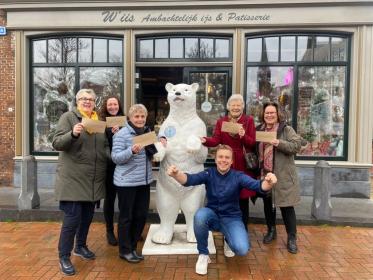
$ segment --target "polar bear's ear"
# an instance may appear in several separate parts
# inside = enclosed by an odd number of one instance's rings
[[[171,90],[174,85],[171,83],[167,83],[165,87],[167,91],[167,92],[171,91]]]
[[[191,86],[191,87],[193,91],[193,92],[197,92],[198,88],[199,88],[199,84],[197,83],[193,83]]]

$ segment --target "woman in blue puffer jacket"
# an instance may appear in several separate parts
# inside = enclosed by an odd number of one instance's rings
[[[129,109],[128,116],[129,120],[127,124],[118,132],[113,136],[112,160],[116,165],[114,175],[114,184],[117,190],[119,211],[118,229],[119,257],[131,263],[136,263],[143,260],[143,256],[136,251],[137,247],[137,243],[140,238],[145,225],[149,207],[150,197],[150,184],[153,180],[152,173],[152,166],[151,161],[152,157],[157,151],[154,145],[149,145],[145,147],[139,144],[133,144],[134,137],[151,131],[145,126],[147,114],[147,110],[143,104],[135,104]]]

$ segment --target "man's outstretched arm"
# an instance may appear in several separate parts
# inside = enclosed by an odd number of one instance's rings
[[[167,174],[173,178],[179,183],[182,185],[184,185],[187,181],[187,175],[179,170],[176,166],[172,165],[168,168],[167,173]]]

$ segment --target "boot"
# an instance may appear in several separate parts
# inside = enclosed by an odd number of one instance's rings
[[[263,239],[263,243],[265,244],[269,244],[270,243],[274,240],[276,239],[277,235],[276,228],[275,226],[271,226],[268,230],[266,234]]]
[[[106,236],[108,244],[112,245],[113,246],[117,246],[118,243],[113,231],[107,231],[106,234]]]
[[[298,250],[296,240],[296,235],[294,234],[289,234],[288,237],[287,244],[287,248],[288,252],[293,253],[291,254],[296,254]]]

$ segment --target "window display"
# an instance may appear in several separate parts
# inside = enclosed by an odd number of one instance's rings
[[[123,82],[122,57],[123,44],[121,39],[111,38],[96,38],[86,37],[71,36],[67,37],[31,39],[32,61],[32,69],[31,74],[32,88],[31,111],[33,115],[33,120],[31,124],[33,136],[31,138],[31,150],[36,153],[54,152],[51,144],[57,123],[62,114],[72,109],[75,105],[75,93],[82,88],[93,88],[97,96],[96,105],[98,110],[105,96],[111,94],[122,95]],[[95,62],[99,62],[101,67],[96,67]]]
[[[253,115],[256,123],[260,122],[259,118],[263,103],[270,101],[274,101],[278,103],[285,121],[294,127],[299,135],[303,138],[302,148],[298,155],[303,158],[312,157],[331,159],[343,159],[347,157],[346,137],[348,94],[346,90],[348,67],[347,58],[348,38],[326,35],[310,35],[304,34],[289,36],[289,33],[282,36],[278,36],[280,40],[276,40],[274,36],[247,38],[246,103],[247,113]],[[276,60],[275,50],[278,46],[280,60]],[[279,46],[278,41],[282,42]]]

